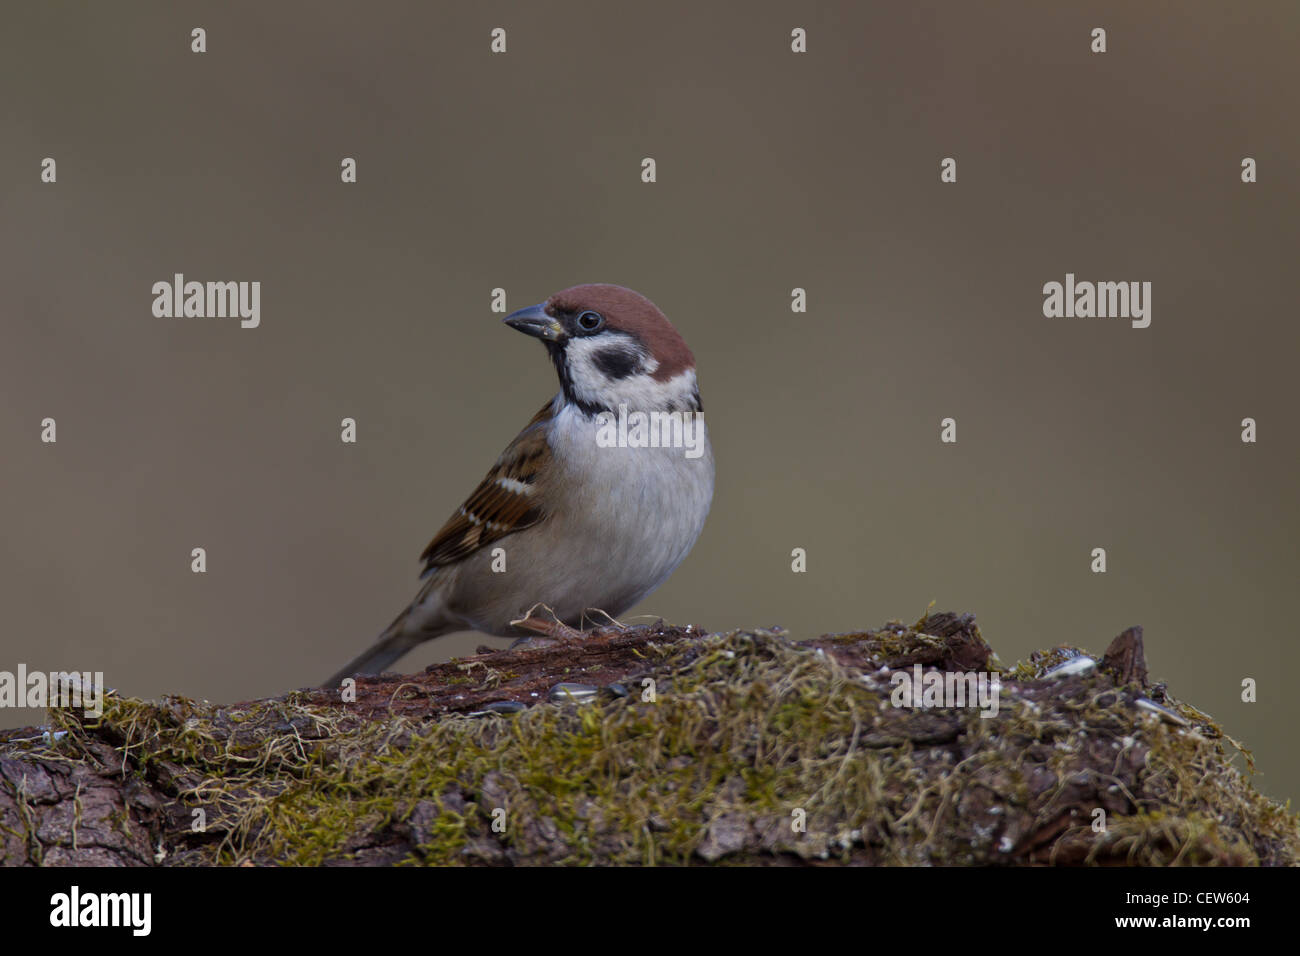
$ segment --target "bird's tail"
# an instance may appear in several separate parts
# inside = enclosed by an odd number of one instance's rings
[[[320,686],[329,689],[337,689],[345,678],[380,673],[414,647],[447,631],[416,628],[407,629],[412,607],[408,607],[385,629],[373,644]]]

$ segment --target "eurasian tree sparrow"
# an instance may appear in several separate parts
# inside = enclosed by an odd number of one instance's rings
[[[561,388],[512,441],[472,494],[436,535],[423,554],[425,583],[416,596],[369,648],[330,679],[327,686],[336,686],[347,676],[379,673],[418,644],[455,631],[474,630],[503,637],[528,633],[514,624],[540,604],[552,610],[561,632],[581,625],[588,610],[616,617],[656,589],[683,560],[700,534],[711,504],[715,466],[702,419],[693,354],[659,308],[638,293],[616,285],[589,284],[561,291],[542,304],[507,315],[504,323],[543,342],[557,370]],[[682,447],[630,447],[630,441],[610,446],[611,418],[634,413],[678,413],[696,433],[692,458]]]

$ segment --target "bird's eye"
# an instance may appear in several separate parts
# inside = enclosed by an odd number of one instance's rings
[[[588,310],[583,312],[578,316],[577,321],[578,326],[585,332],[594,332],[603,326],[605,319],[600,313]]]

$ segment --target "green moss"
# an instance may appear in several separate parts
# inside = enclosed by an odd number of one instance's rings
[[[1066,854],[1073,862],[1296,862],[1300,839],[1295,815],[1266,801],[1229,765],[1222,732],[1193,708],[1168,700],[1193,726],[1174,726],[1135,710],[1128,696],[1095,673],[1063,682],[1032,681],[1057,651],[1008,671],[998,718],[985,721],[972,709],[912,713],[889,706],[889,686],[772,631],[737,631],[643,650],[656,682],[656,700],[643,701],[638,683],[629,696],[586,703],[540,703],[516,715],[356,721],[338,709],[313,707],[302,694],[245,708],[212,710],[177,697],[155,704],[113,696],[92,728],[63,713],[53,717],[70,735],[55,751],[90,756],[89,734],[113,742],[122,770],[172,780],[179,801],[204,808],[217,839],[201,846],[199,862],[318,864],[352,855],[356,836],[400,832],[410,847],[403,864],[473,864],[506,852],[514,862],[556,862],[584,863],[682,864],[774,854],[888,864],[982,864],[1003,862],[1034,825],[1065,820],[1060,837],[1037,856]],[[903,657],[944,643],[925,632],[923,621],[833,639],[836,644],[871,640],[873,657]],[[1126,792],[1110,792],[1107,781],[1087,779],[1087,768],[1132,760]],[[463,662],[464,682],[490,686],[505,676],[480,662]],[[1088,814],[1101,804],[1109,816],[1105,832],[1093,832]]]

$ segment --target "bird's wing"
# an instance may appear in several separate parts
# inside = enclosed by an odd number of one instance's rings
[[[537,501],[538,489],[534,483],[551,454],[546,427],[554,414],[552,403],[548,402],[510,444],[467,500],[436,534],[421,556],[425,565],[422,578],[436,569],[461,560],[500,538],[535,524],[545,516]]]

